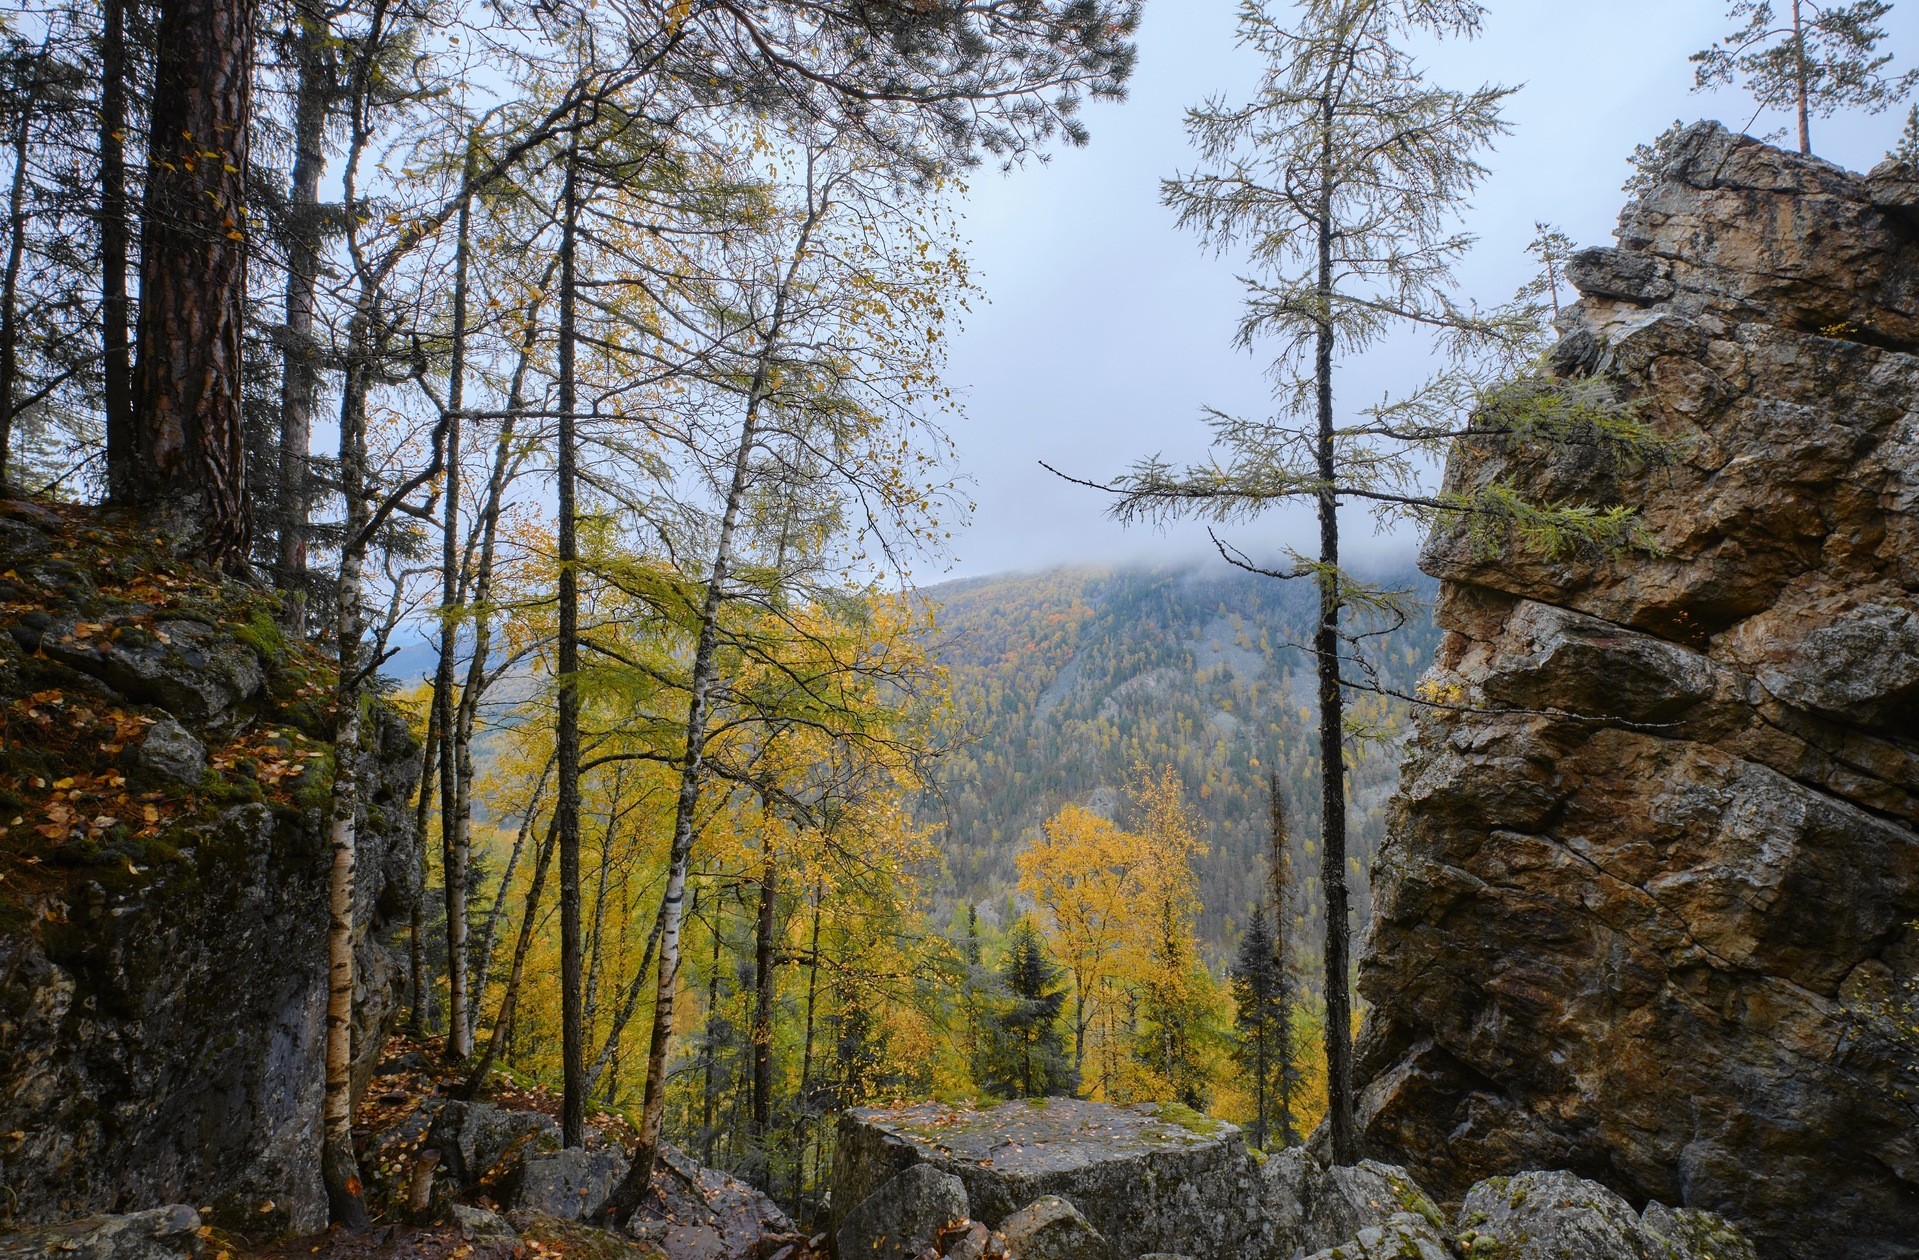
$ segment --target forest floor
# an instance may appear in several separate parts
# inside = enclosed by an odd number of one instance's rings
[[[356,1116],[356,1140],[373,1227],[359,1231],[332,1228],[323,1233],[252,1247],[238,1237],[214,1235],[207,1260],[660,1260],[736,1260],[733,1253],[696,1246],[691,1249],[659,1246],[588,1226],[541,1215],[512,1214],[517,1237],[471,1237],[455,1222],[416,1223],[407,1218],[407,1188],[424,1146],[435,1099],[451,1097],[464,1081],[465,1068],[444,1059],[442,1038],[417,1040],[402,1035],[390,1038]],[[671,1227],[741,1207],[722,1196],[687,1197],[701,1193],[663,1163],[655,1177],[656,1191],[637,1218]],[[533,1111],[559,1119],[560,1095],[497,1069],[478,1099],[506,1110]],[[588,1114],[588,1144],[629,1148],[637,1134],[624,1114],[602,1109]],[[461,1197],[470,1206],[499,1211],[497,1172]],[[783,1260],[817,1260],[825,1251],[803,1242],[768,1248]]]

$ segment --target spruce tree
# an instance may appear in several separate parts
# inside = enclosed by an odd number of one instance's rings
[[[1286,1033],[1283,1003],[1284,980],[1273,934],[1263,904],[1256,905],[1241,941],[1231,973],[1237,1034],[1233,1053],[1252,1085],[1256,1111],[1251,1137],[1254,1146],[1264,1149],[1268,1144],[1270,1108],[1278,1093],[1280,1073],[1284,1070]]]
[[[1065,998],[1061,969],[1047,954],[1039,934],[1030,919],[1022,918],[1010,933],[1007,953],[999,968],[1002,997],[989,1019],[989,1050],[985,1074],[988,1088],[1012,1098],[1073,1094],[1077,1088],[1059,1021]]]

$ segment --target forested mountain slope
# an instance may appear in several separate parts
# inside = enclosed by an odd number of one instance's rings
[[[1282,582],[1216,564],[1181,568],[1068,568],[952,582],[925,592],[939,608],[936,654],[952,676],[955,742],[938,773],[942,791],[921,802],[922,821],[943,824],[941,844],[955,896],[997,904],[1018,882],[1013,858],[1051,814],[1069,801],[1124,815],[1126,786],[1137,768],[1177,767],[1208,850],[1197,862],[1202,938],[1216,955],[1229,945],[1264,886],[1268,837],[1267,775],[1276,764],[1287,795],[1302,918],[1313,926],[1319,921],[1317,785],[1310,658],[1296,645],[1307,642],[1318,602],[1309,582]],[[1369,913],[1363,878],[1383,834],[1385,802],[1397,780],[1404,704],[1359,692],[1354,698],[1359,720],[1390,733],[1359,742],[1350,797],[1358,923]],[[1412,622],[1365,645],[1385,687],[1409,692],[1432,658],[1437,635],[1423,604]],[[1376,578],[1424,594],[1431,584],[1407,563]]]

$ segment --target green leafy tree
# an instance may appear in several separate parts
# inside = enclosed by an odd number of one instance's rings
[[[1695,66],[1695,91],[1737,83],[1754,98],[1760,111],[1790,108],[1795,114],[1799,152],[1810,153],[1810,118],[1831,116],[1840,109],[1857,108],[1876,114],[1904,100],[1919,79],[1915,72],[1887,73],[1893,54],[1878,51],[1886,36],[1882,22],[1893,6],[1888,0],[1857,0],[1846,4],[1791,0],[1776,8],[1773,0],[1734,0],[1726,16],[1743,25],[1690,58]]]
[[[988,1088],[1008,1096],[1031,1097],[1074,1094],[1077,1084],[1059,1021],[1065,998],[1061,969],[1047,954],[1039,933],[1030,920],[1022,917],[1009,935],[1007,951],[998,971],[1003,993],[988,1022],[987,1053],[982,1075]]]

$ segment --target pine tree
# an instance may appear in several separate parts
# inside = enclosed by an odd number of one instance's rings
[[[1760,111],[1790,107],[1795,117],[1799,152],[1810,153],[1810,117],[1829,117],[1844,107],[1878,113],[1902,101],[1919,81],[1919,72],[1886,74],[1893,55],[1876,51],[1887,35],[1881,23],[1893,7],[1889,0],[1858,0],[1845,4],[1822,4],[1814,0],[1787,0],[1783,11],[1776,10],[1773,0],[1733,0],[1726,17],[1745,24],[1690,58],[1695,65],[1695,90],[1705,90],[1737,82],[1754,98]]]
[[[1909,111],[1907,120],[1898,143],[1888,155],[1892,160],[1905,163],[1910,166],[1919,167],[1919,105],[1914,105]]]
[[[1029,919],[1022,917],[1009,935],[1007,953],[998,970],[1003,993],[988,1022],[988,1054],[983,1075],[988,1088],[1013,1098],[1074,1094],[1077,1085],[1067,1053],[1060,1018],[1065,998],[1060,967],[1048,956],[1037,929]]]

